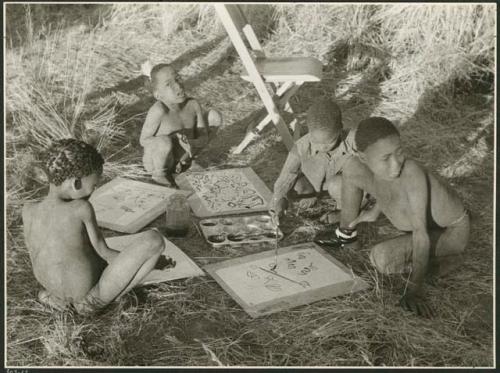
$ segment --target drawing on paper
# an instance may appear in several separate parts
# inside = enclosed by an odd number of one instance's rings
[[[148,224],[164,211],[166,200],[173,194],[180,191],[162,186],[121,178],[116,178],[95,191],[89,200],[93,205],[98,223],[101,226],[123,232],[133,233]]]
[[[204,275],[204,271],[195,264],[186,254],[170,241],[164,237],[165,249],[163,253],[167,261],[174,263],[176,265],[168,266],[161,270],[155,269],[150,272],[143,281],[143,284],[147,284],[163,282],[179,279],[200,276]],[[106,238],[107,245],[116,250],[120,251],[129,246],[134,244],[134,236],[119,236],[115,237]]]
[[[314,243],[306,243],[279,249],[276,268],[272,270],[274,266],[274,250],[228,261],[209,266],[205,268],[228,293],[252,316],[269,313],[333,296],[337,296],[365,288],[365,283]]]
[[[194,191],[200,201],[209,214],[226,213],[234,213],[244,211],[261,211],[266,209],[268,204],[267,189],[260,179],[256,176],[250,168],[244,169],[231,169],[191,173],[186,175],[185,177]]]

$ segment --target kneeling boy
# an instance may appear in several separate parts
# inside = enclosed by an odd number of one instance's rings
[[[275,220],[283,215],[286,210],[290,193],[293,188],[300,200],[299,209],[303,210],[311,207],[316,203],[318,194],[325,190],[337,202],[337,209],[340,209],[340,195],[342,179],[340,173],[346,160],[352,155],[353,135],[343,130],[341,111],[337,104],[327,99],[321,99],[313,104],[308,111],[306,120],[309,132],[298,140],[290,151],[280,174],[274,185],[274,192],[270,212]]]
[[[39,294],[40,301],[58,309],[63,309],[72,304],[79,313],[89,313],[105,306],[121,296],[140,283],[155,266],[164,248],[164,242],[160,234],[152,230],[134,235],[136,246],[130,246],[119,252],[108,247],[97,224],[94,210],[88,199],[95,188],[102,172],[103,158],[93,147],[81,141],[73,139],[55,141],[46,154],[45,165],[50,185],[48,195],[40,203],[26,203],[22,212],[25,240],[30,256],[35,277],[44,288]]]
[[[378,244],[371,249],[370,260],[379,272],[386,274],[411,271],[408,287],[401,301],[403,307],[417,314],[427,317],[432,316],[433,311],[425,302],[423,296],[423,281],[431,263],[442,270],[457,260],[456,255],[464,251],[468,243],[470,226],[469,217],[457,194],[442,181],[414,161],[405,157],[400,141],[399,132],[389,120],[377,116],[361,121],[355,133],[355,140],[358,156],[350,159],[344,166],[342,198],[343,204],[340,225],[331,241],[324,240],[318,243],[340,246],[356,240],[356,225],[361,222],[374,222],[382,211],[396,228],[403,234]],[[372,209],[359,211],[363,190],[375,196],[376,204]]]

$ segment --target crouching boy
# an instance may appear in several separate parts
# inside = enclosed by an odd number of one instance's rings
[[[417,314],[428,317],[433,315],[433,311],[425,302],[423,287],[424,278],[432,267],[437,274],[446,272],[460,260],[457,255],[463,252],[468,244],[470,227],[469,216],[457,194],[442,181],[413,160],[406,157],[401,145],[399,132],[389,120],[378,116],[361,121],[355,133],[355,142],[358,153],[347,162],[343,170],[342,208],[340,224],[331,240],[322,240],[317,243],[339,247],[357,240],[356,225],[362,222],[374,222],[382,212],[396,228],[401,231],[401,235],[377,244],[371,249],[370,260],[379,272],[386,274],[412,271],[406,291],[401,300],[401,306]],[[359,211],[363,190],[375,197],[376,203],[372,209]]]

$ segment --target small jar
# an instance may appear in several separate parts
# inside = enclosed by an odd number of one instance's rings
[[[167,236],[182,237],[186,236],[189,230],[190,218],[190,209],[185,196],[180,194],[175,194],[168,198],[166,212],[166,232]]]

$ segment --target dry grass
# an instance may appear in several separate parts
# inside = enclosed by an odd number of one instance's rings
[[[326,300],[252,321],[210,277],[167,283],[135,290],[94,319],[47,310],[35,300],[39,286],[33,276],[22,234],[20,211],[23,202],[43,197],[46,187],[43,175],[35,168],[38,152],[55,138],[75,136],[97,145],[106,159],[105,182],[116,175],[143,178],[138,135],[151,100],[138,73],[142,61],[172,62],[184,77],[188,91],[207,107],[218,107],[226,122],[199,158],[204,167],[251,166],[271,188],[287,153],[271,127],[240,156],[228,156],[228,150],[242,138],[246,126],[262,106],[254,90],[237,76],[241,67],[210,5],[171,4],[116,4],[85,9],[79,6],[13,5],[8,15],[7,36],[15,39],[6,53],[6,91],[8,118],[6,129],[7,211],[6,259],[7,281],[7,364],[15,366],[143,366],[299,366],[487,366],[492,364],[492,256],[493,108],[491,88],[477,93],[478,79],[493,73],[495,9],[489,5],[362,5],[314,4],[245,6],[269,54],[313,55],[325,63],[325,75],[321,84],[303,86],[295,103],[299,118],[317,96],[337,97],[348,127],[373,114],[386,116],[399,124],[410,155],[447,179],[462,197],[473,216],[471,242],[460,269],[428,286],[430,303],[440,312],[435,320],[423,320],[404,313],[396,305],[406,278],[381,276],[371,268],[368,258],[369,245],[395,232],[385,220],[361,228],[362,250],[333,253],[373,286],[367,292]],[[327,200],[311,211],[295,216],[295,209],[284,223],[285,246],[305,241],[326,228],[316,219],[330,208]],[[266,249],[262,247],[210,249],[193,229],[185,240],[172,240],[201,265]],[[72,22],[50,24],[54,11],[71,13]],[[162,218],[152,224],[162,228]]]

